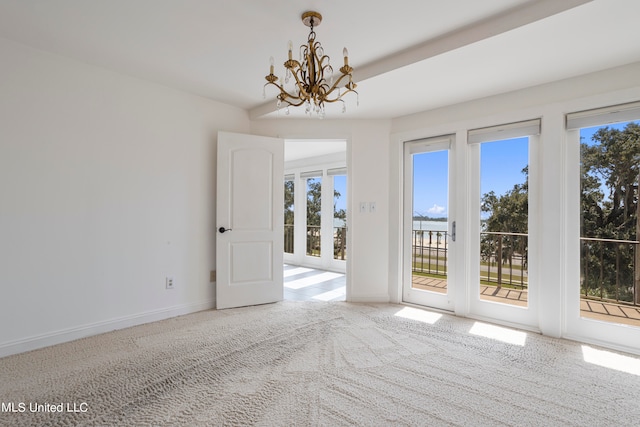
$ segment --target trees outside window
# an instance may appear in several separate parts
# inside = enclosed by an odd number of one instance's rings
[[[594,298],[634,304],[640,304],[640,253],[637,243],[640,239],[638,189],[640,166],[640,126],[636,121],[622,124],[581,129],[581,192],[580,197],[581,211],[581,293],[583,298]]]
[[[294,203],[295,199],[294,184],[294,179],[285,179],[284,184],[284,253],[294,253],[294,212],[295,208]]]

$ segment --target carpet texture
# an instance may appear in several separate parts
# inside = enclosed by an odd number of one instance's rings
[[[401,306],[340,303],[285,302],[255,307],[202,312],[114,332],[0,359],[0,426],[234,426],[327,426],[356,425],[379,426],[637,426],[640,422],[640,376],[585,362],[582,344],[514,331],[520,341],[514,344],[475,334],[476,321],[431,313],[421,322],[421,310]]]

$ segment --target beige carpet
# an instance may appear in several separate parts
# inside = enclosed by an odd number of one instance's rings
[[[471,320],[427,313],[426,321],[412,320],[422,312],[402,306],[337,303],[286,302],[250,308],[203,312],[97,336],[28,353],[0,359],[0,426],[164,426],[195,426],[246,425],[281,426],[399,425],[414,426],[464,425],[471,426],[637,426],[640,422],[640,376],[585,362],[582,344],[531,334],[496,335],[500,340],[477,335],[482,326]],[[623,360],[638,363],[637,358],[618,355]]]

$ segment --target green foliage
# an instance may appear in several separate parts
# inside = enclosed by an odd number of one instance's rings
[[[307,180],[307,226],[321,226],[321,179],[312,178]]]
[[[294,225],[294,194],[294,180],[285,180],[284,185],[284,223],[288,225]]]
[[[527,233],[528,225],[528,166],[521,171],[525,176],[525,183],[514,185],[513,189],[502,195],[498,196],[492,191],[483,195],[481,201],[481,211],[491,214],[485,223],[485,231],[496,232]]]
[[[481,211],[490,214],[483,224],[483,231],[497,233],[518,233],[527,234],[528,226],[528,166],[522,169],[526,181],[522,184],[517,184],[503,195],[497,195],[492,191],[483,195],[481,201]],[[519,260],[524,270],[527,265],[528,243],[527,236],[481,234],[481,258],[483,262],[490,263],[494,258],[504,264],[508,263],[511,268],[513,268],[514,259]]]
[[[638,212],[638,176],[640,172],[640,124],[631,122],[622,130],[604,127],[595,132],[591,142],[581,142],[581,236],[587,238],[634,241],[640,238],[637,226]],[[639,285],[634,282],[635,244],[606,241],[583,240],[581,251],[582,286],[584,295],[631,302],[633,298],[633,289]]]

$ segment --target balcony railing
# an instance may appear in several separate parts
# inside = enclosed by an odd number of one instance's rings
[[[292,254],[294,253],[294,224],[284,224],[284,252]]]
[[[319,257],[321,254],[321,226],[307,226],[306,241],[306,255]]]
[[[480,279],[483,283],[500,287],[504,285],[524,289],[528,288],[527,269],[527,235],[522,233],[484,232],[481,235],[481,256]],[[412,261],[413,271],[428,274],[446,276],[447,270],[448,248],[448,232],[431,230],[413,230],[413,257]]]
[[[334,227],[333,238],[333,242],[334,260],[346,260],[346,244],[347,231],[346,227]],[[306,254],[310,256],[320,256],[320,247],[321,243],[320,232],[321,226],[307,226],[307,250]],[[294,254],[294,224],[284,224],[284,253]]]
[[[636,241],[593,238],[581,238],[581,294],[582,298],[640,306],[640,276],[638,254],[640,242]]]
[[[414,272],[426,273],[430,274],[446,276],[447,269],[448,243],[448,233],[445,231],[423,230],[413,230],[412,245],[412,268]]]
[[[505,285],[511,287],[522,289],[528,288],[528,235],[523,233],[493,232],[480,232],[480,281],[490,285],[494,284],[499,287]]]
[[[334,232],[333,236],[334,242],[334,259],[339,260],[346,260],[346,227],[334,227]]]
[[[640,307],[640,241],[590,238],[581,238],[581,297],[585,299],[596,300]],[[481,232],[480,279],[483,284],[500,287],[504,286],[521,289],[528,289],[528,235],[521,233],[491,232]],[[448,235],[447,231],[423,230],[412,230],[412,271],[432,275],[447,276],[448,244]]]

